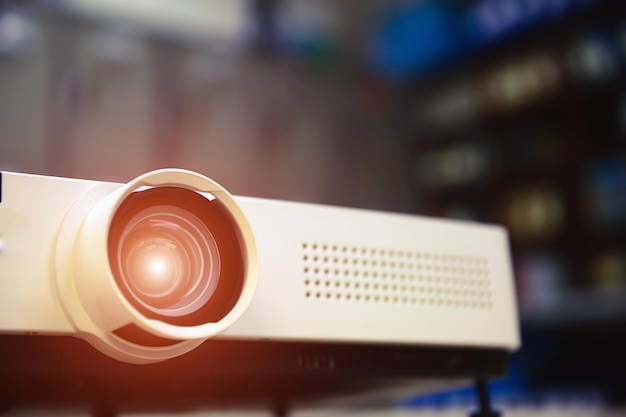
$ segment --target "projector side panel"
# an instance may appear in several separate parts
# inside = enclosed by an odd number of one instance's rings
[[[71,180],[58,178],[2,172],[1,176],[0,227],[0,333],[40,333],[61,334],[73,332],[58,299],[54,283],[54,259],[55,239],[62,221],[71,204],[94,183],[87,181]]]
[[[260,272],[256,296],[244,316],[224,333],[223,337],[288,340],[337,341],[500,347],[514,351],[520,344],[513,280],[506,231],[501,227],[369,211],[238,197],[237,201],[250,221],[258,245]]]

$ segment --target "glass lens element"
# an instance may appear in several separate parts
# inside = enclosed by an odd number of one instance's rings
[[[220,258],[218,248],[213,236],[204,223],[193,214],[179,207],[166,205],[158,205],[140,211],[132,217],[123,230],[117,249],[118,268],[121,272],[123,284],[135,300],[148,309],[163,316],[182,316],[187,315],[201,308],[209,299],[216,289],[220,274]]]

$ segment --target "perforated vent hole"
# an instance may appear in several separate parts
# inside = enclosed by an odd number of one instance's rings
[[[317,242],[302,242],[302,251],[305,297],[313,301],[336,302],[350,302],[420,306],[438,308],[454,308],[489,309],[493,307],[489,266],[487,257],[444,253],[365,247]]]

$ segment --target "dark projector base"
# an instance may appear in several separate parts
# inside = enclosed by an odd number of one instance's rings
[[[101,415],[115,415],[114,410],[142,410],[185,409],[203,407],[264,407],[281,409],[290,404],[313,403],[341,397],[360,396],[394,387],[415,386],[418,394],[422,380],[424,392],[460,380],[487,380],[505,375],[508,367],[509,353],[503,350],[474,348],[394,345],[346,344],[210,340],[188,354],[161,363],[149,365],[134,365],[122,363],[104,356],[82,340],[70,337],[28,336],[0,336],[0,404],[3,410],[25,407],[40,407],[49,408],[85,405],[98,410],[112,410],[109,414],[95,413]]]

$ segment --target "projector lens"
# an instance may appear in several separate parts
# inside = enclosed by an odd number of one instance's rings
[[[130,293],[146,308],[165,316],[182,316],[196,311],[203,306],[215,291],[220,274],[220,260],[217,245],[210,231],[194,214],[175,206],[161,205],[140,211],[129,222],[122,234],[118,248],[118,267],[122,274],[122,282]]]
[[[182,187],[162,186],[133,192],[119,206],[111,222],[108,241],[109,264],[118,288],[129,302],[142,314],[171,324],[191,326],[218,321],[230,311],[239,299],[243,286],[246,269],[247,255],[239,229],[228,209],[216,198],[210,199],[194,191]]]

